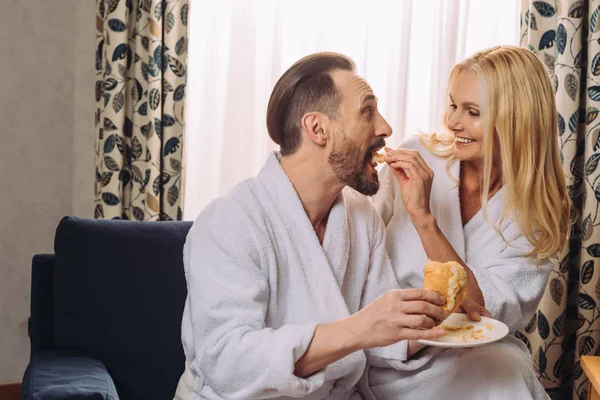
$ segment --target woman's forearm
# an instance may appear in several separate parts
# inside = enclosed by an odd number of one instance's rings
[[[485,307],[484,298],[476,279],[472,271],[465,263],[456,252],[450,243],[439,228],[434,217],[431,214],[424,218],[419,218],[418,223],[413,223],[418,233],[427,256],[431,261],[444,262],[454,261],[460,263],[465,269],[467,273],[467,291],[472,299],[481,306]]]

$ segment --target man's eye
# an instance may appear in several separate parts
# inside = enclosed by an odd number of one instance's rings
[[[365,114],[370,118],[372,116],[373,112],[371,107],[368,107],[364,109],[363,112]]]

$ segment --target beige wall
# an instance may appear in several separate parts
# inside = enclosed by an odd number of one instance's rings
[[[73,202],[71,215],[93,218],[94,200],[94,155],[95,148],[94,113],[96,105],[95,100],[95,60],[96,26],[95,8],[96,0],[67,0],[76,4],[74,26],[75,31],[74,56],[74,103],[73,114],[74,118],[73,143],[73,180],[72,195]]]
[[[0,0],[0,131],[0,383],[20,382],[29,356],[29,347],[26,322],[29,314],[30,276],[31,257],[36,253],[53,252],[53,238],[56,225],[63,215],[91,216],[93,208],[94,118],[94,89],[95,0]]]

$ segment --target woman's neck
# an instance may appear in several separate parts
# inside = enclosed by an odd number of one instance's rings
[[[468,192],[476,192],[483,193],[483,180],[484,166],[483,161],[461,161],[460,176],[460,185]],[[488,195],[491,197],[502,187],[502,179],[501,170],[498,165],[493,164],[491,169],[490,184]]]

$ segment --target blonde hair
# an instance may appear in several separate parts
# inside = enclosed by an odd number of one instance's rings
[[[556,261],[557,253],[562,250],[567,240],[570,227],[570,207],[565,178],[559,154],[557,113],[554,94],[548,73],[541,61],[528,49],[512,46],[498,46],[478,52],[455,66],[450,73],[449,86],[464,70],[477,73],[480,85],[480,108],[484,130],[483,151],[484,157],[482,210],[487,219],[486,209],[490,187],[494,147],[498,145],[500,150],[500,162],[505,205],[498,227],[506,215],[511,215],[533,248],[527,257],[536,255],[538,265],[543,258]],[[420,140],[433,154],[449,158],[449,163],[453,162],[454,144],[449,142],[445,134],[432,134]],[[447,113],[443,122],[447,125]]]

